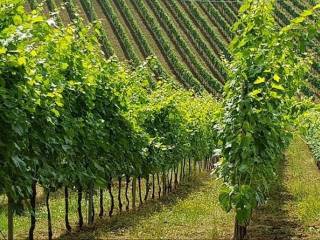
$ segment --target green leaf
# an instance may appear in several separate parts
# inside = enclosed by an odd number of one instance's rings
[[[51,112],[54,113],[55,116],[58,117],[60,116],[59,110],[58,112],[56,109],[51,109]]]
[[[224,191],[220,193],[219,197],[219,201],[221,205],[224,210],[224,211],[229,212],[230,212],[230,211],[232,207],[231,208],[231,203],[230,192],[226,191]]]
[[[236,217],[240,224],[244,224],[250,219],[252,210],[250,206],[246,205],[248,206],[243,207],[239,209],[237,209],[236,213]]]
[[[272,83],[271,86],[274,90],[275,89],[283,91],[285,90],[283,86],[279,84],[276,84]]]
[[[17,13],[22,14],[24,14],[25,11],[23,6],[18,6],[17,9]]]
[[[314,6],[313,9],[314,10],[320,9],[320,4],[318,4]]]
[[[16,15],[13,17],[13,21],[15,25],[19,25],[22,24],[22,19],[20,15]]]
[[[26,58],[24,57],[19,57],[17,61],[18,65],[21,65],[19,66],[24,65],[26,64]]]
[[[298,24],[301,23],[305,20],[305,17],[301,16],[296,18],[292,20],[291,19],[292,23]]]
[[[259,77],[258,79],[254,81],[254,84],[258,84],[263,83],[266,81],[264,77]]]
[[[8,51],[7,50],[5,47],[0,47],[0,54],[4,54]]]
[[[271,91],[270,94],[271,97],[279,99],[281,98],[278,94],[277,92]]]
[[[257,89],[253,91],[249,94],[251,97],[255,97],[256,96],[262,92],[262,89],[258,88],[260,89]]]
[[[44,20],[42,16],[35,16],[37,17],[33,17],[32,20],[33,23],[43,22]]]
[[[280,76],[279,78],[278,74],[275,74],[273,78],[276,82],[279,82],[280,80]]]
[[[239,13],[242,13],[246,11],[250,8],[251,4],[251,1],[245,1],[242,5],[239,10]]]
[[[313,14],[313,10],[311,9],[309,9],[304,11],[299,15],[305,17],[309,16]]]
[[[239,166],[239,171],[243,173],[248,171],[248,169],[249,169],[247,164],[244,163]]]

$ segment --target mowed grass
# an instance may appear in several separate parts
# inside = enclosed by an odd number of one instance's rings
[[[72,233],[66,233],[64,225],[64,201],[62,192],[58,192],[52,195],[50,202],[53,223],[54,239],[182,239],[230,239],[232,232],[233,215],[224,213],[218,202],[218,197],[220,189],[222,185],[220,181],[216,180],[207,173],[202,172],[188,181],[181,184],[175,192],[171,193],[167,196],[159,199],[147,201],[135,211],[123,212],[119,215],[117,197],[117,189],[114,189],[115,205],[115,211],[114,215],[111,219],[106,216],[101,219],[97,216],[99,211],[98,204],[99,199],[95,196],[96,223],[90,227],[85,227],[81,232],[77,228],[77,199],[75,191],[70,193],[70,203],[69,216],[73,231]],[[37,209],[37,223],[35,231],[35,239],[47,239],[47,216],[46,207],[41,203],[43,200],[41,196],[39,202]],[[15,216],[14,222],[15,226],[15,239],[26,239],[30,225],[29,214],[27,210],[22,216]],[[6,207],[3,204],[0,208],[0,229],[5,235],[7,227]],[[110,203],[109,196],[106,192],[104,205],[106,214],[108,213]],[[83,205],[83,213],[85,222],[87,209],[86,202],[84,196]],[[122,199],[125,208],[126,202],[123,194]]]
[[[288,207],[290,216],[298,218],[303,225],[304,231],[314,236],[310,239],[320,239],[320,172],[317,167],[314,159],[307,145],[301,137],[296,136],[287,153],[288,165],[285,171],[286,180],[284,183],[288,191],[292,194],[293,198]]]
[[[137,211],[133,213],[126,213],[116,216],[110,220],[109,219],[100,221],[92,228],[85,231],[63,236],[62,239],[230,239],[232,235],[233,222],[234,214],[226,214],[219,205],[218,201],[218,197],[221,186],[221,182],[214,179],[206,174],[204,174],[195,178],[190,182],[183,185],[176,193],[157,201],[150,202],[144,205]]]
[[[300,239],[307,240],[320,240],[320,172],[317,167],[312,155],[307,145],[301,137],[296,134],[292,143],[286,152],[286,156],[279,170],[279,177],[275,182],[269,199],[266,205],[259,207],[254,213],[249,229],[249,239],[260,240],[267,240],[272,239],[285,240],[292,239],[296,240]]]
[[[112,218],[106,217],[97,220],[94,226],[86,227],[81,231],[77,231],[77,212],[76,193],[72,191],[70,199],[70,221],[74,230],[71,234],[65,232],[64,223],[64,201],[62,192],[55,193],[50,201],[53,220],[54,237],[58,239],[184,239],[232,239],[234,214],[226,214],[219,205],[218,198],[222,183],[207,173],[200,173],[188,181],[181,184],[177,190],[167,196],[154,200],[149,200],[135,211],[131,210],[120,214],[117,209],[118,204],[116,190],[114,187],[115,207],[115,213]],[[275,237],[279,239],[303,239],[320,239],[320,172],[317,168],[315,162],[307,145],[300,137],[296,136],[286,153],[286,159],[281,170],[281,174],[274,191],[268,204],[259,209],[255,212],[249,235],[256,237],[254,239],[269,239]],[[38,204],[37,216],[36,239],[47,239],[47,213],[44,204]],[[16,239],[22,239],[27,237],[29,226],[29,215],[27,210],[22,217],[15,216],[15,233]],[[7,226],[5,205],[0,204],[0,229],[4,234]],[[105,192],[105,211],[107,212],[110,204],[109,197]],[[86,204],[83,200],[83,214],[86,221]],[[98,212],[98,198],[95,197],[96,215]],[[125,206],[124,194],[122,198]]]

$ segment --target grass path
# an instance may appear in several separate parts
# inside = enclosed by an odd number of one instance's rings
[[[220,207],[218,201],[218,196],[221,184],[220,182],[208,177],[207,175],[203,175],[190,183],[181,187],[179,191],[162,200],[148,203],[134,213],[123,214],[115,217],[111,220],[105,220],[98,223],[94,229],[90,229],[70,235],[63,236],[62,239],[231,239],[233,215],[224,213]]]
[[[183,183],[176,192],[155,201],[149,201],[136,210],[117,214],[111,218],[98,219],[94,226],[80,231],[75,231],[76,215],[76,198],[72,197],[70,208],[74,232],[66,235],[63,224],[63,203],[61,198],[53,198],[51,203],[54,219],[55,238],[68,240],[73,239],[197,239],[230,240],[232,236],[234,215],[224,213],[219,205],[218,198],[222,183],[205,173],[193,178],[189,183]],[[254,212],[252,221],[248,230],[249,239],[256,240],[320,240],[320,173],[307,146],[301,138],[296,137],[286,153],[286,159],[280,170],[280,175],[274,186],[268,203]],[[18,239],[25,238],[29,225],[29,214],[15,218],[16,235]],[[39,220],[36,230],[36,239],[46,239],[46,212],[41,205],[37,215]],[[5,222],[5,213],[0,211],[0,229],[6,229]],[[109,206],[108,198],[104,205]]]
[[[302,139],[296,136],[293,142],[286,153],[286,160],[283,166],[280,170],[280,174],[279,181],[276,182],[269,201],[267,205],[260,208],[254,213],[252,222],[249,231],[249,235],[250,239],[259,240],[292,240],[297,239],[320,240],[320,173],[316,166],[313,158],[307,146]]]
[[[211,239],[218,240],[231,239],[233,226],[233,215],[224,213],[219,206],[218,195],[221,183],[214,179],[204,176],[183,187],[182,190],[159,202],[154,202],[144,206],[140,211],[132,214],[121,215],[108,222],[101,222],[97,228],[84,232],[66,236],[62,239]],[[254,212],[252,221],[248,230],[248,239],[253,240],[320,240],[320,172],[317,168],[308,147],[300,137],[296,136],[286,153],[285,161],[279,170],[279,176],[274,185],[268,203]]]

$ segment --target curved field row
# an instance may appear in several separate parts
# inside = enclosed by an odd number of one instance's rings
[[[48,14],[52,12],[59,12],[56,18],[58,23],[66,23],[80,17],[87,23],[95,23],[99,20],[102,23],[97,25],[99,30],[97,34],[104,53],[108,57],[114,54],[118,56],[120,60],[128,60],[135,66],[139,65],[147,56],[154,55],[159,59],[161,72],[168,74],[173,74],[178,81],[188,88],[193,88],[197,91],[204,89],[210,92],[219,92],[227,78],[226,72],[222,57],[229,59],[227,47],[233,36],[231,29],[232,25],[237,19],[238,10],[241,5],[241,1],[202,2],[185,1],[179,0],[173,1],[159,0],[155,1],[145,0],[132,1],[126,0],[45,0],[44,5],[44,11]],[[296,0],[290,1],[278,1],[275,13],[281,26],[289,23],[292,18],[297,16],[300,12],[314,4],[315,0],[307,0],[303,2]],[[314,80],[319,74],[319,67],[315,65],[312,71],[313,76],[308,77],[312,88],[319,89],[318,83]],[[34,8],[40,4],[38,0],[28,0],[30,8]]]

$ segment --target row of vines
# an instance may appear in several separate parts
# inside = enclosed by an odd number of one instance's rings
[[[218,29],[227,41],[229,41],[232,39],[233,35],[232,31],[231,33],[231,28],[229,24],[223,17],[220,13],[218,9],[217,9],[209,2],[206,4],[200,4],[201,9],[202,8],[204,12],[206,12],[209,17],[214,24],[218,27]]]
[[[38,187],[44,189],[48,219],[48,239],[52,239],[53,235],[50,206],[50,197],[52,193],[63,189],[65,200],[65,228],[71,231],[68,215],[69,211],[69,191],[76,191],[78,204],[78,228],[84,225],[82,207],[85,195],[88,196],[88,224],[93,224],[95,220],[94,198],[99,192],[100,202],[100,217],[104,215],[104,191],[109,193],[111,200],[109,215],[113,213],[114,205],[112,187],[117,184],[119,211],[123,208],[121,193],[122,182],[125,181],[127,208],[128,210],[128,187],[130,182],[132,189],[132,208],[135,208],[136,188],[137,183],[140,203],[144,202],[141,188],[142,178],[146,182],[144,199],[147,200],[151,185],[153,198],[155,184],[158,180],[158,188],[165,194],[186,176],[186,165],[192,171],[191,162],[206,160],[211,163],[214,148],[217,143],[217,133],[214,127],[220,116],[220,106],[206,93],[197,93],[183,89],[171,81],[154,74],[159,67],[157,60],[152,57],[133,69],[113,58],[107,59],[99,47],[99,30],[92,25],[85,28],[80,20],[73,24],[64,26],[57,24],[54,19],[47,19],[38,14],[37,9],[27,14],[20,0],[0,4],[0,112],[0,193],[6,196],[8,203],[8,239],[13,239],[13,217],[26,207],[30,210],[30,222],[29,239],[33,239],[36,225],[36,200]],[[72,17],[77,15],[71,0],[68,9]],[[92,9],[86,0],[81,0],[86,11]],[[158,32],[154,21],[148,21],[151,28]],[[101,4],[108,10],[105,2],[101,0]],[[91,11],[92,20],[96,19]]]
[[[218,34],[212,29],[208,23],[201,15],[195,5],[192,1],[187,1],[183,2],[184,9],[189,13],[192,19],[197,25],[199,27],[206,37],[212,48],[215,49],[221,53],[225,58],[230,59],[230,55],[227,49],[225,44]]]
[[[276,1],[276,6],[277,6],[274,11],[275,17],[276,15],[276,20],[279,25],[283,27],[289,24],[291,19],[298,16],[300,11],[312,6],[312,5],[316,5],[314,1],[306,3],[304,7],[300,6],[302,5],[296,2],[298,1],[293,1],[291,5],[286,1]],[[307,84],[303,85],[301,88],[302,93],[306,96],[315,98],[320,96],[319,95],[319,90],[318,90],[320,85],[319,78],[318,79],[319,72],[316,68],[316,62],[312,67],[312,68],[306,79]],[[238,12],[237,8],[238,4],[234,3],[235,5],[233,10],[234,10],[233,14]],[[314,39],[314,44],[316,44],[320,40]],[[316,49],[313,50],[317,51]]]
[[[187,17],[185,13],[178,7],[178,4],[173,1],[165,1],[164,3],[171,12],[173,17],[175,15],[179,24],[184,30],[189,39],[191,39],[192,43],[208,66],[211,71],[221,83],[224,83],[224,78],[225,80],[226,74],[225,69],[223,64],[219,57],[214,53],[212,49],[210,49],[191,22]]]
[[[171,47],[169,42],[164,36],[161,30],[160,26],[157,22],[150,14],[146,6],[142,0],[138,0],[136,1],[132,1],[132,3],[142,19],[149,30],[153,35],[157,42],[159,47],[166,58],[170,64],[175,74],[182,84],[187,87],[195,89],[195,91],[201,91],[203,88],[198,81],[192,74],[189,69],[186,68],[180,61],[174,51]]]
[[[297,95],[301,95],[299,91],[305,83],[306,74],[311,70],[315,57],[311,53],[318,46],[314,44],[314,39],[319,37],[319,14],[320,4],[304,11],[288,25],[281,28],[277,23],[274,13],[275,1],[265,0],[246,0],[239,10],[240,17],[233,27],[236,35],[232,41],[229,48],[232,58],[228,65],[230,77],[225,87],[224,110],[224,116],[220,126],[218,137],[222,142],[221,153],[223,157],[219,163],[216,172],[225,181],[225,188],[221,193],[219,199],[223,207],[227,212],[234,210],[236,214],[234,233],[234,239],[246,239],[247,229],[254,209],[266,202],[270,189],[277,178],[277,170],[284,153],[291,139],[295,120],[307,107],[306,102],[301,102],[297,99]]]
[[[184,58],[190,69],[193,69],[193,71],[197,77],[199,79],[209,92],[215,92],[213,91],[222,92],[222,86],[220,82],[209,73],[205,67],[201,64],[197,58],[192,52],[187,44],[182,38],[177,29],[173,24],[172,21],[161,6],[159,2],[156,0],[148,3],[150,7],[154,12],[163,28],[164,28],[168,35],[173,41],[179,50],[185,56]]]

